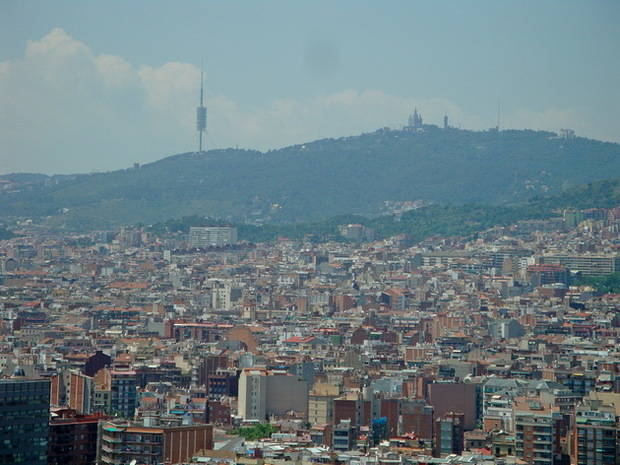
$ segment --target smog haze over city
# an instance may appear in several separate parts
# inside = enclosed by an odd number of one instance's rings
[[[560,0],[260,1],[179,0],[85,1],[0,0],[0,465],[620,465],[620,124],[620,2]]]

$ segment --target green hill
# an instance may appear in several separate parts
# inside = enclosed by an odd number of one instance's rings
[[[543,196],[513,205],[432,205],[407,212],[399,217],[388,215],[371,218],[352,215],[340,216],[317,222],[258,226],[245,224],[236,224],[240,239],[256,242],[273,240],[280,236],[296,239],[309,234],[325,238],[339,239],[338,226],[351,223],[360,223],[374,230],[378,239],[400,234],[407,234],[414,240],[418,241],[434,235],[445,236],[470,235],[495,226],[506,226],[521,220],[542,219],[558,215],[563,208],[608,208],[620,206],[620,178],[612,180],[606,180],[572,188],[563,193],[551,196]],[[195,216],[191,216],[156,224],[151,229],[156,232],[188,232],[190,226],[203,226],[227,224],[226,222]]]
[[[476,204],[508,205],[518,203],[532,197],[564,192],[575,186],[620,175],[620,145],[581,138],[561,139],[549,132],[508,130],[479,132],[426,126],[424,132],[385,130],[353,137],[322,140],[266,152],[233,149],[175,155],[139,168],[104,173],[59,177],[32,185],[18,192],[0,194],[0,216],[16,216],[49,217],[50,223],[75,228],[99,228],[122,224],[153,223],[193,215],[217,217],[236,222],[252,222],[257,219],[270,223],[321,221],[334,216],[349,214],[376,216],[385,213],[384,201],[422,200],[449,205]]]

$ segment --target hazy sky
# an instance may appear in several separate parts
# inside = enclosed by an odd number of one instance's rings
[[[416,105],[427,122],[439,124],[444,112],[456,126],[478,129],[494,126],[499,98],[503,127],[545,129],[574,128],[579,135],[620,142],[620,1],[541,1],[462,0],[392,1],[331,0],[327,1],[176,1],[138,0],[124,1],[0,0],[0,173],[21,171],[53,173],[85,172],[121,168],[196,149],[195,112],[199,90],[200,62],[204,60],[209,124],[208,146],[268,149],[325,137],[344,136],[401,124]]]

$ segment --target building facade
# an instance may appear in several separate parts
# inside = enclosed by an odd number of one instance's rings
[[[561,456],[559,422],[563,419],[559,409],[542,403],[539,399],[522,398],[516,398],[513,408],[516,434],[515,449],[515,455],[533,465],[551,465],[556,463],[557,457]]]
[[[602,399],[597,395],[584,399],[583,404],[577,407],[575,413],[574,442],[574,449],[573,462],[579,465],[610,465],[620,463],[620,394],[607,394],[608,398]]]
[[[99,427],[99,439],[97,451],[97,464],[129,465],[134,460],[141,465],[157,465],[161,463],[168,463],[173,464],[182,463],[192,457],[198,450],[213,449],[213,430],[211,425],[192,425],[172,427],[166,426],[147,426],[131,423],[124,423],[102,422]]]
[[[462,413],[448,412],[443,416],[436,419],[434,433],[435,437],[434,454],[437,457],[453,454],[461,454],[464,449],[464,433],[465,415]]]
[[[0,464],[5,465],[23,464],[34,465],[47,465],[49,420],[50,381],[41,379],[33,380],[22,378],[0,379]]]
[[[113,414],[119,414],[125,418],[133,418],[137,404],[137,380],[135,371],[129,371],[112,370],[110,373],[110,413]]]
[[[540,264],[553,264],[563,266],[574,272],[579,272],[589,276],[605,276],[616,272],[620,272],[620,256],[610,254],[608,255],[547,255],[541,256],[538,260]]]
[[[189,244],[190,248],[222,247],[235,244],[237,241],[237,229],[233,227],[190,227],[189,236]]]
[[[97,451],[98,422],[107,418],[101,414],[87,415],[80,415],[75,410],[67,409],[63,409],[54,412],[49,424],[48,465],[89,465],[95,462]]]
[[[245,420],[265,420],[271,415],[281,415],[288,411],[302,412],[307,415],[308,401],[308,383],[284,372],[270,371],[254,368],[247,368],[242,371],[239,380],[239,389],[238,412],[240,417]]]

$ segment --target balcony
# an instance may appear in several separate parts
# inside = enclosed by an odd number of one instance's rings
[[[117,465],[121,465],[125,462],[123,459],[111,457],[104,455],[101,456],[101,461],[104,463],[112,464]]]
[[[102,440],[110,443],[114,443],[119,444],[123,442],[121,438],[120,437],[116,437],[105,434],[102,435]]]
[[[101,446],[102,451],[109,453],[114,453],[115,451],[115,450],[104,443]]]
[[[162,445],[162,440],[155,440],[155,438],[146,438],[142,439],[136,438],[127,438],[125,441],[126,444],[130,444],[151,445]]]
[[[542,447],[535,445],[533,447],[533,451],[536,453],[550,454],[551,452],[551,447],[545,448],[547,447]]]

